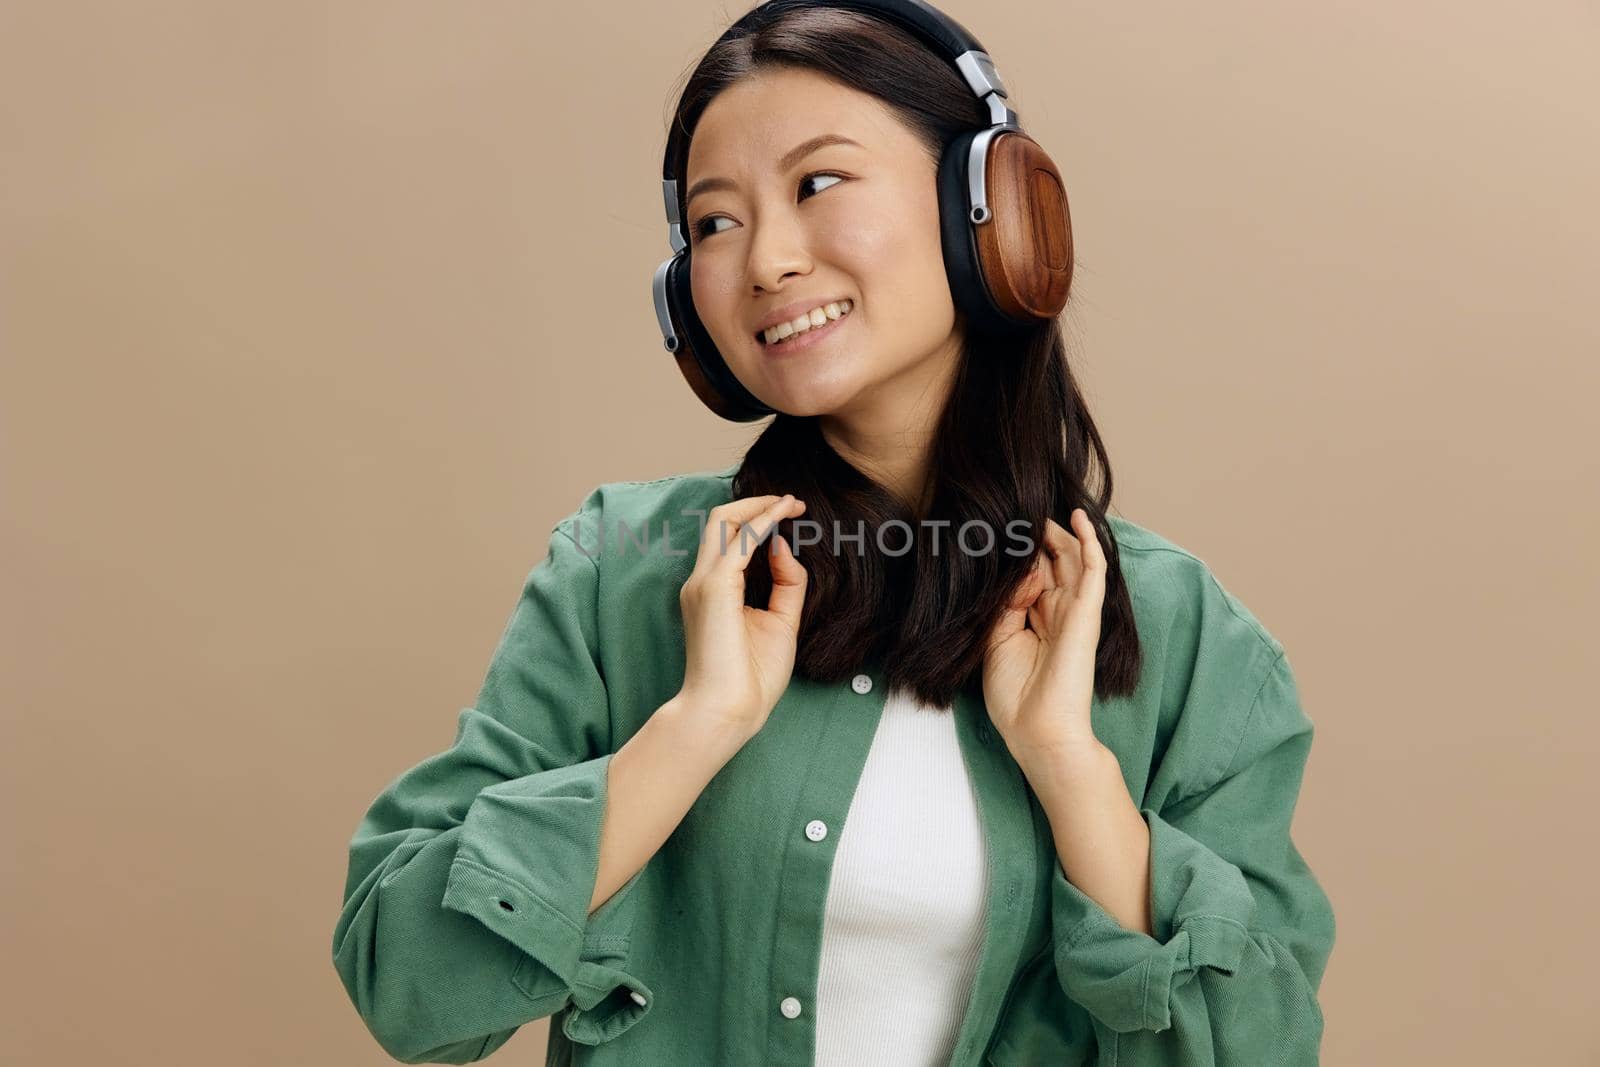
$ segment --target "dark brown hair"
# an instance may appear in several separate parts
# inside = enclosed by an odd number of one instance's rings
[[[792,493],[807,504],[799,521],[819,523],[824,537],[815,549],[796,553],[809,574],[794,671],[819,682],[841,682],[876,658],[888,685],[908,690],[925,704],[944,708],[960,688],[980,686],[987,634],[1032,565],[1033,556],[1006,553],[1008,524],[1019,519],[1040,552],[1046,516],[1070,530],[1070,512],[1083,506],[1098,533],[1109,564],[1094,687],[1101,697],[1132,693],[1142,668],[1140,644],[1116,544],[1105,518],[1113,489],[1107,453],[1071,372],[1058,319],[1003,340],[968,327],[957,308],[965,339],[953,387],[931,443],[928,506],[919,514],[840,456],[822,436],[817,418],[777,413],[746,452],[733,480],[733,497]],[[722,91],[752,72],[788,68],[809,69],[882,101],[923,141],[935,162],[945,144],[960,131],[989,124],[987,112],[952,65],[899,27],[851,10],[802,7],[713,46],[688,75],[672,120],[690,135],[707,105]],[[753,553],[746,572],[747,604],[765,607],[772,583],[765,550]],[[985,521],[995,537],[993,550],[978,554],[955,550],[954,533],[971,520]],[[921,531],[904,553],[905,533],[892,530],[883,535],[890,552],[881,552],[876,531],[895,519],[919,531],[923,521],[947,520],[936,555],[931,538]],[[832,551],[834,531],[851,534],[864,527],[864,545]],[[689,139],[685,135],[675,172],[685,174]],[[794,520],[785,520],[778,531],[795,545]]]

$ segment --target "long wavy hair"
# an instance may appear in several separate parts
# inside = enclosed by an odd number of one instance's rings
[[[1058,319],[1005,339],[970,329],[956,309],[964,337],[954,383],[931,444],[928,502],[920,513],[840,456],[823,438],[817,417],[776,413],[744,455],[731,484],[734,497],[791,493],[807,503],[802,517],[781,523],[776,533],[796,545],[796,521],[818,523],[831,550],[834,532],[868,531],[858,550],[796,552],[809,575],[795,662],[795,673],[820,682],[840,683],[876,659],[888,684],[935,708],[947,707],[963,686],[979,691],[987,634],[1027,575],[1035,555],[1003,551],[1002,531],[1018,518],[1039,552],[1047,515],[1071,531],[1070,512],[1082,506],[1097,531],[1108,565],[1094,688],[1102,698],[1134,691],[1143,661],[1132,606],[1106,515],[1113,488],[1108,455],[1070,369]],[[881,100],[920,138],[933,160],[959,131],[988,125],[988,113],[950,63],[897,26],[855,11],[822,7],[794,9],[713,46],[688,74],[672,118],[685,132],[676,173],[685,171],[689,138],[706,107],[719,93],[748,75],[770,69],[807,68]],[[754,552],[746,570],[747,604],[764,608],[772,583],[767,554]],[[954,534],[973,519],[987,524],[995,539],[993,550],[980,553],[952,549]],[[876,532],[896,519],[918,530],[924,522],[950,521],[938,548],[928,536],[886,533],[881,546]]]

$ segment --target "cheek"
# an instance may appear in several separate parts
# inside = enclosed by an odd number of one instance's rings
[[[695,258],[690,261],[690,291],[696,312],[715,339],[726,342],[720,335],[732,313],[734,284],[724,269],[711,259]]]
[[[725,284],[719,279],[715,264],[708,261],[703,257],[695,257],[690,260],[690,291],[697,308],[707,308],[715,304]]]
[[[913,219],[904,206],[890,201],[875,201],[869,204],[855,204],[849,212],[840,212],[830,218],[820,234],[824,241],[822,255],[845,270],[869,291],[884,279],[893,277],[914,262],[917,252]]]
[[[852,212],[851,220],[840,220],[833,246],[841,264],[847,264],[862,286],[869,304],[875,291],[903,306],[907,301],[919,306],[925,314],[929,302],[949,301],[948,284],[945,277],[936,190],[931,182],[897,187],[891,195],[875,199],[866,211]],[[878,315],[888,316],[893,312],[880,302],[872,305]]]

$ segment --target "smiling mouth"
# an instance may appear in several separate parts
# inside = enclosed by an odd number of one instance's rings
[[[775,350],[801,345],[806,339],[831,332],[834,327],[850,315],[855,309],[854,302],[847,299],[834,304],[826,305],[823,311],[825,318],[822,323],[811,323],[803,329],[793,330],[791,324],[781,324],[773,329],[789,328],[793,331],[769,341],[767,330],[756,331],[753,335],[756,340],[764,349]],[[835,313],[831,314],[825,308],[833,308]]]

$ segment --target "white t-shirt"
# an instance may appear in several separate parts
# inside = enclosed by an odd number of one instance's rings
[[[946,1067],[966,1009],[982,946],[988,885],[985,845],[976,799],[959,746],[952,709],[929,710],[908,693],[890,691],[837,847],[826,899],[817,1001],[815,1063],[820,1067]]]

